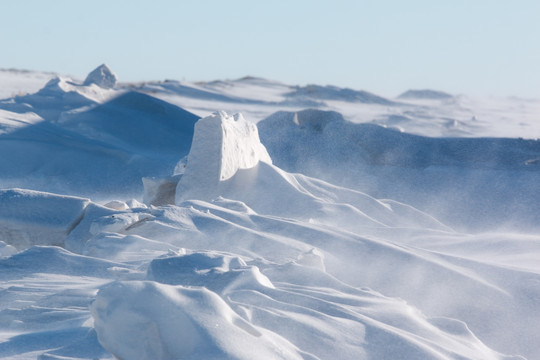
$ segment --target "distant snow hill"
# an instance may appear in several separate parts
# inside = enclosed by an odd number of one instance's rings
[[[441,91],[432,90],[426,89],[421,90],[408,90],[400,95],[399,94],[398,99],[426,99],[443,100],[452,99],[453,97],[452,95]]]
[[[319,100],[339,100],[348,102],[387,105],[394,105],[395,103],[389,100],[366,91],[356,90],[331,86],[308,85],[306,86],[300,86],[293,88],[295,89],[286,95],[293,98],[309,98]]]

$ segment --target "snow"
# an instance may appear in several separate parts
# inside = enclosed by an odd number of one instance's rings
[[[439,100],[452,99],[453,97],[452,95],[441,91],[432,90],[428,89],[421,90],[408,90],[397,97],[403,99],[424,99]]]
[[[254,168],[260,162],[272,163],[266,150],[259,140],[257,128],[253,123],[249,123],[239,114],[230,117],[226,112],[220,112],[199,120],[196,125],[191,148],[187,159],[188,163],[184,173],[180,179],[176,191],[176,204],[185,199],[213,199],[217,194],[219,184],[231,178],[238,170]]]
[[[0,187],[30,187],[37,190],[58,192],[89,197],[117,194],[134,197],[142,193],[141,177],[167,176],[179,160],[189,152],[194,126],[198,116],[151,96],[133,91],[103,90],[94,86],[88,87],[72,84],[68,81],[55,79],[36,94],[18,98],[15,103],[19,105],[28,103],[32,112],[14,110],[12,102],[8,104],[11,111],[0,112],[0,122],[6,130],[0,141],[0,151],[13,156],[0,158]],[[95,91],[101,95],[90,98],[86,96]],[[13,119],[18,119],[14,126]]]
[[[12,98],[16,96],[20,96],[36,92],[44,86],[48,81],[57,76],[57,74],[32,71],[28,70],[10,69],[0,69],[0,99]]]
[[[15,131],[29,125],[34,125],[44,120],[36,114],[32,113],[28,114],[21,114],[10,112],[11,111],[0,110],[0,135],[7,134]]]
[[[258,359],[303,359],[293,345],[278,335],[264,330],[260,331],[251,325],[234,312],[223,299],[211,291],[204,288],[190,288],[169,286],[152,282],[118,282],[101,289],[91,308],[100,341],[116,358],[137,359],[221,359],[225,358],[244,359],[253,359],[255,352]],[[126,333],[130,334],[129,338],[124,337]]]
[[[403,133],[371,124],[354,124],[346,121],[340,113],[310,109],[297,112],[277,112],[258,123],[261,139],[266,146],[276,165],[288,171],[306,174],[348,187],[353,187],[374,195],[381,194],[392,199],[402,201],[428,212],[448,224],[467,231],[492,229],[498,227],[517,229],[538,229],[538,187],[536,178],[539,170],[532,160],[540,158],[540,141],[508,138],[461,138],[445,137],[433,138]],[[520,191],[515,192],[518,183]]]
[[[392,101],[368,92],[355,90],[347,88],[340,88],[333,86],[308,85],[303,87],[297,87],[291,92],[286,95],[291,97],[310,98],[321,100],[336,100],[357,103],[355,102],[364,103],[373,103],[383,105],[388,105],[390,106],[394,104]]]
[[[117,83],[117,77],[106,64],[102,64],[92,71],[88,75],[82,85],[88,86],[94,84],[102,88],[106,89],[110,89],[115,87]]]
[[[424,89],[395,100],[356,90],[320,85],[294,86],[254,77],[194,84],[176,81],[125,84],[114,82],[111,70],[101,65],[84,84],[62,75],[11,71],[0,72],[4,92],[11,94],[31,84],[35,93],[0,100],[0,152],[0,202],[0,357],[14,359],[400,359],[535,359],[540,357],[537,329],[540,318],[540,256],[538,170],[540,128],[535,120],[540,101],[531,99],[476,99]]]
[[[86,207],[90,201],[82,198],[71,197],[20,189],[12,189],[8,190],[0,190],[0,237],[2,241],[20,249],[25,249],[34,245],[62,245],[69,232],[75,227],[83,216]]]

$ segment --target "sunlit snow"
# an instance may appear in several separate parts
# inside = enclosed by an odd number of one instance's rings
[[[540,359],[540,344],[537,333],[540,322],[540,133],[540,99],[477,99],[435,90],[409,90],[392,100],[361,90],[316,85],[294,86],[254,77],[201,83],[170,81],[122,84],[106,65],[100,65],[83,82],[54,74],[12,70],[0,70],[0,237],[0,357],[14,359]]]

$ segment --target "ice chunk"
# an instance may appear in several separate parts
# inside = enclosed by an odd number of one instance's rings
[[[19,189],[10,189],[8,190],[0,190],[0,239],[5,242],[19,249],[24,249],[34,245],[58,245],[63,246],[65,239],[71,230],[79,223],[90,200],[76,197],[58,195],[50,193]]]
[[[144,188],[143,202],[148,205],[161,206],[161,205],[174,204],[176,191],[177,186],[181,175],[171,176],[173,177],[161,178],[156,178],[144,177],[142,180]]]
[[[115,210],[123,211],[129,209],[129,207],[125,202],[117,200],[113,200],[103,205],[106,207]]]
[[[107,89],[114,88],[117,82],[117,77],[110,69],[107,65],[103,64],[92,71],[88,75],[83,84],[83,85],[88,86],[92,84],[98,85],[99,87]]]
[[[219,182],[229,180],[238,170],[254,168],[260,161],[271,164],[271,159],[266,150],[259,140],[257,127],[243,118],[241,114],[230,116],[224,112],[218,112],[200,120],[196,123],[194,137],[188,158],[188,162],[183,175],[178,184],[176,195],[176,204],[188,199],[211,199],[217,196]]]

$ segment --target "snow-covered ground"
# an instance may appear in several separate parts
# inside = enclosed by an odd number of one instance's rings
[[[82,81],[37,72],[0,70],[0,170],[0,358],[21,359],[475,359],[540,359],[540,214],[540,99],[478,99],[430,90],[413,90],[391,99],[364,91],[317,85],[293,86],[253,77],[204,83],[171,81],[123,84],[103,65]]]

